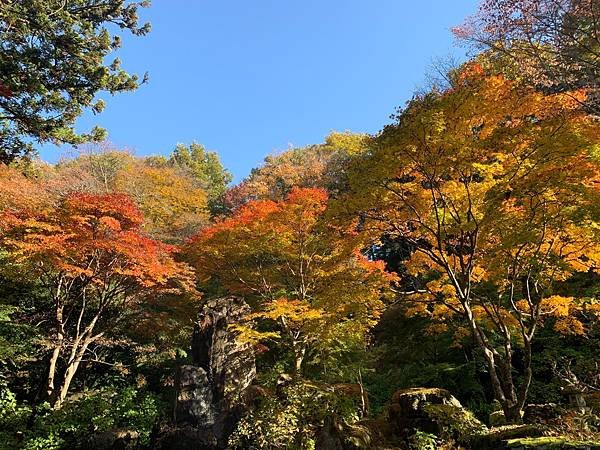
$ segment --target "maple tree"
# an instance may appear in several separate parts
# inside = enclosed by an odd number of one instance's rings
[[[409,314],[425,315],[432,320],[430,332],[442,331],[455,324],[458,336],[470,333],[484,356],[495,398],[500,402],[508,420],[517,421],[525,403],[532,375],[532,343],[539,327],[550,317],[557,331],[565,333],[585,333],[577,314],[582,311],[597,315],[600,306],[589,299],[557,295],[554,287],[573,272],[600,271],[600,238],[598,231],[600,192],[594,184],[599,168],[593,153],[600,129],[579,107],[586,94],[582,92],[546,95],[485,70],[480,64],[469,63],[455,74],[452,87],[443,92],[432,92],[416,98],[373,140],[371,150],[358,159],[351,175],[350,193],[341,199],[338,206],[340,213],[362,214],[362,226],[376,238],[383,235],[401,238],[411,252],[405,263],[409,275],[400,294],[406,296]],[[515,346],[519,347],[521,374],[520,384],[515,378]]]
[[[499,437],[496,419],[536,424],[511,431],[543,433],[542,444],[554,441],[574,446],[599,440],[598,395],[600,388],[600,89],[600,0],[482,0],[479,11],[453,30],[457,38],[479,53],[468,64],[438,63],[428,85],[392,117],[395,121],[374,136],[334,131],[321,143],[271,154],[240,183],[231,187],[232,176],[215,153],[197,142],[176,145],[169,154],[139,157],[104,140],[105,130],[76,133],[73,123],[86,107],[99,114],[105,105],[98,95],[133,90],[145,81],[105,58],[120,45],[120,32],[145,35],[150,27],[139,25],[137,14],[150,3],[144,0],[5,0],[0,6],[0,234],[0,448],[78,448],[114,441],[141,448],[194,444],[238,448],[420,447],[493,446]],[[198,288],[208,297],[240,296],[252,310],[224,332],[203,310]],[[444,396],[448,404],[419,407],[438,427],[433,434],[417,420],[399,430],[398,403],[409,397]],[[73,157],[51,164],[28,156],[36,143],[74,144]],[[206,367],[189,367],[190,357],[202,366],[231,361],[237,366],[217,380]],[[226,406],[210,387],[238,390],[238,384],[252,384]],[[177,389],[177,425],[166,421],[172,389]],[[242,362],[229,332],[252,350]],[[504,417],[494,412],[486,426],[492,397],[500,403]],[[445,389],[474,411],[472,415],[439,389]],[[190,397],[185,379],[199,382]],[[199,416],[206,429],[192,432]],[[516,445],[535,445],[528,437]]]
[[[187,267],[173,259],[174,248],[144,236],[141,230],[143,215],[131,200],[124,194],[98,194],[72,193],[61,199],[54,207],[39,211],[23,209],[3,209],[0,222],[1,244],[9,262],[2,269],[16,276],[38,279],[52,300],[53,308],[51,314],[53,334],[48,343],[51,351],[45,385],[45,389],[55,408],[59,408],[65,399],[72,381],[82,361],[95,359],[92,347],[100,344],[105,335],[118,327],[130,315],[149,293],[156,295],[166,291],[190,288],[191,274]]]
[[[77,157],[73,159],[65,159],[54,166],[37,163],[36,168],[39,173],[38,178],[43,181],[44,188],[55,195],[62,196],[75,192],[85,192],[94,194],[115,193],[125,193],[131,197],[144,214],[143,230],[153,237],[168,242],[179,242],[195,232],[209,220],[209,209],[207,193],[186,170],[170,165],[165,158],[153,157],[136,157],[127,151],[116,150],[112,144],[105,142],[100,144],[88,145],[80,149]]]
[[[587,106],[597,114],[600,110],[598,103],[598,81],[600,73],[600,6],[596,0],[484,0],[476,14],[468,18],[464,24],[455,28],[454,33],[461,40],[473,44],[478,48],[489,50],[498,61],[498,67],[508,73],[512,72],[530,84],[549,92],[567,92],[574,89],[587,88],[589,93],[585,100]]]
[[[0,163],[0,211],[13,211],[26,210],[31,212],[44,210],[51,205],[53,198],[51,192],[39,183],[25,176],[16,169]]]
[[[360,253],[361,236],[327,225],[325,218],[328,197],[324,190],[313,188],[293,188],[285,200],[277,202],[269,200],[254,200],[242,206],[230,217],[219,221],[190,240],[187,256],[196,268],[200,281],[214,280],[229,292],[255,299],[256,311],[249,319],[270,320],[278,323],[279,331],[264,333],[247,326],[240,327],[244,339],[255,340],[280,337],[287,343],[293,354],[295,374],[300,374],[307,355],[318,347],[323,348],[341,336],[363,336],[365,331],[374,324],[383,307],[382,291],[390,282],[380,263],[369,261]]]
[[[224,197],[224,203],[229,210],[233,210],[249,201],[261,199],[268,199],[276,201],[284,200],[293,187],[320,188],[327,190],[330,195],[335,194],[342,190],[345,185],[344,171],[348,161],[353,156],[359,154],[365,149],[366,135],[346,132],[334,132],[326,137],[324,144],[314,145],[301,148],[293,148],[279,154],[267,156],[262,166],[252,170],[251,174],[239,184],[228,190]]]

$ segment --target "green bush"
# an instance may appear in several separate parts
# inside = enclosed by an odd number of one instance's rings
[[[81,444],[93,434],[115,429],[127,429],[136,431],[139,435],[138,444],[149,444],[151,430],[160,418],[161,402],[154,394],[147,392],[140,392],[135,388],[129,387],[121,390],[107,389],[101,391],[84,393],[80,398],[66,403],[60,410],[52,410],[46,402],[36,407],[34,420],[28,429],[27,424],[31,417],[32,411],[31,407],[18,405],[14,395],[6,388],[0,390],[0,443],[0,449],[23,448],[29,450],[41,449],[48,450],[73,448]]]
[[[24,431],[27,419],[31,413],[31,409],[25,406],[19,405],[15,395],[5,386],[0,386],[0,450],[5,450],[19,448],[20,433]]]
[[[259,407],[241,420],[229,443],[231,448],[238,449],[245,449],[250,448],[264,450],[284,449],[289,450],[311,450],[315,448],[316,433],[325,424],[325,419],[334,420],[339,423],[348,425],[358,420],[358,409],[356,404],[350,399],[335,393],[324,385],[319,385],[304,381],[297,381],[280,390],[277,396],[264,397]]]
[[[409,448],[412,450],[434,450],[438,449],[438,440],[436,436],[432,434],[423,432],[417,430],[414,434],[409,437]]]

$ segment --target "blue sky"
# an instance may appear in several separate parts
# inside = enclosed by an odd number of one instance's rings
[[[223,162],[239,181],[268,154],[296,146],[322,142],[332,130],[374,133],[380,130],[396,107],[402,105],[423,82],[434,58],[452,54],[461,57],[464,51],[456,46],[449,29],[477,8],[477,0],[154,0],[150,8],[141,12],[142,20],[152,22],[152,32],[145,37],[126,37],[118,54],[126,70],[142,73],[148,70],[151,81],[134,92],[114,96],[100,95],[108,105],[101,115],[84,114],[77,123],[77,130],[86,131],[96,124],[108,129],[110,141],[117,146],[131,148],[137,155],[168,154],[177,142],[188,143],[194,140],[219,153]],[[42,159],[55,162],[64,150],[47,145],[41,152]]]

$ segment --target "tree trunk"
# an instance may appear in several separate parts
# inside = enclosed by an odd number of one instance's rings
[[[63,309],[62,305],[57,307],[56,312],[57,330],[56,339],[51,357],[49,362],[48,373],[46,381],[46,394],[47,398],[52,398],[55,394],[55,382],[58,360],[63,347],[64,339]]]
[[[55,345],[49,362],[48,373],[46,381],[46,394],[47,398],[51,398],[54,394],[55,390],[55,381],[57,365],[62,347],[63,336],[59,336]]]
[[[306,350],[305,346],[300,348],[295,347],[294,350],[295,359],[294,362],[294,375],[296,376],[300,376],[302,372],[302,365],[304,358]]]
[[[524,355],[523,359],[524,369],[524,375],[522,383],[519,389],[519,392],[517,398],[518,405],[521,411],[523,410],[525,405],[529,389],[532,379],[533,373],[531,365],[532,363],[532,353],[531,340],[526,336],[524,336]]]
[[[524,406],[531,377],[530,360],[530,353],[527,352],[527,342],[526,345],[526,377],[518,395],[514,382],[512,374],[512,352],[508,350],[506,355],[502,355],[493,349],[491,345],[487,342],[485,336],[475,320],[469,305],[465,302],[463,306],[473,334],[476,342],[482,351],[490,377],[495,399],[501,404],[507,422],[512,423],[520,423],[522,419],[521,414]]]
[[[92,340],[88,338],[89,339],[84,340],[79,350],[77,351],[76,356],[68,365],[65,372],[58,396],[53,406],[55,410],[56,409],[60,409],[68,393],[70,385],[76,373],[88,347]]]
[[[513,424],[517,424],[522,423],[522,413],[523,409],[519,403],[503,405],[503,410],[507,423]]]
[[[305,356],[307,345],[300,337],[300,332],[295,332],[288,326],[286,318],[283,316],[279,318],[280,324],[289,336],[291,340],[291,346],[294,356],[294,366],[293,373],[295,377],[300,376],[303,362]]]

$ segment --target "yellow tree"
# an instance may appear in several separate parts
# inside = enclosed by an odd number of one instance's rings
[[[346,336],[364,337],[365,331],[374,323],[382,308],[381,292],[390,282],[381,264],[368,261],[359,251],[361,244],[360,235],[326,225],[325,214],[328,199],[325,191],[313,188],[294,188],[285,200],[277,202],[268,200],[252,201],[238,209],[234,215],[204,230],[189,242],[188,257],[195,266],[201,279],[217,281],[227,291],[254,299],[256,304],[254,319],[268,319],[276,322],[280,330],[274,335],[285,340],[293,354],[295,374],[300,374],[307,354],[319,346],[324,349],[326,344]],[[264,335],[245,327],[246,338],[253,339],[274,337],[273,333]]]
[[[127,193],[143,211],[145,220],[144,227],[152,236],[170,242],[178,242],[191,235],[208,222],[209,212],[207,194],[190,173],[178,167],[170,166],[165,158],[155,157],[136,158],[126,151],[114,150],[108,142],[103,144],[85,148],[75,159],[62,161],[54,166],[39,166],[40,177],[44,179],[46,190],[60,196],[75,192],[84,192],[97,194],[106,193]]]
[[[208,223],[209,215],[207,196],[206,192],[195,184],[193,179],[178,168],[161,165],[154,165],[148,164],[143,160],[132,160],[116,174],[113,189],[118,192],[124,192],[130,195],[144,213],[145,221],[144,227],[148,233],[163,240],[174,242],[179,241],[197,231],[199,227]]]
[[[437,328],[444,328],[456,318],[467,325],[486,361],[495,397],[502,405],[508,419],[517,421],[525,403],[532,376],[531,360],[532,342],[539,327],[548,316],[556,317],[555,328],[563,332],[581,333],[585,332],[575,313],[587,306],[584,299],[561,297],[553,294],[553,287],[575,271],[599,270],[600,266],[599,224],[600,192],[593,184],[599,168],[593,156],[600,129],[578,109],[585,93],[545,95],[486,72],[481,65],[468,64],[456,74],[451,88],[444,92],[433,92],[415,99],[397,115],[397,122],[385,128],[372,142],[372,149],[357,161],[351,177],[351,193],[343,199],[339,207],[364,218],[364,226],[376,236],[391,234],[405,241],[412,251],[406,265],[408,270],[420,283],[406,295],[410,313],[430,316]],[[517,383],[514,377],[514,346],[522,349],[522,381]]]

